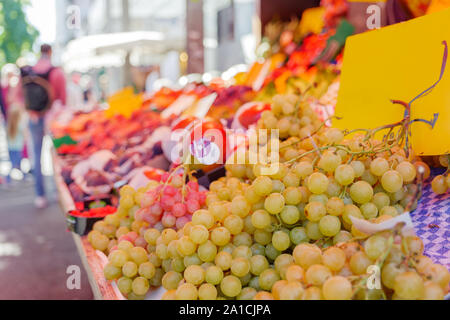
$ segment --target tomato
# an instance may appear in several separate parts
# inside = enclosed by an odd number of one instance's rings
[[[270,110],[271,108],[270,104],[262,104],[258,103],[250,107],[245,110],[239,115],[238,119],[242,126],[244,126],[247,130],[251,124],[255,124],[260,118],[261,117],[261,113],[266,110]]]
[[[174,131],[178,129],[184,129],[189,125],[196,120],[198,120],[198,118],[193,116],[189,116],[175,120],[172,124],[172,131]]]
[[[158,181],[158,182],[161,181],[162,176],[164,172],[164,171],[157,169],[152,169],[154,170],[145,171],[144,174],[148,179]]]
[[[226,132],[223,126],[219,121],[215,120],[205,120],[201,121],[198,121],[190,131],[190,146],[201,143],[200,144],[204,145],[205,150],[202,150],[202,153],[207,152],[212,149],[205,149],[209,146],[214,147],[215,144],[218,148],[220,154],[217,161],[223,161],[220,163],[225,163],[226,159],[227,144],[226,142],[227,138],[226,136]],[[196,154],[196,158],[199,158]]]
[[[283,32],[282,33],[280,37],[280,43],[281,47],[286,47],[293,42],[294,38],[294,35],[292,31],[287,30]]]

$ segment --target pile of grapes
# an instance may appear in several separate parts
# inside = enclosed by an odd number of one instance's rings
[[[192,214],[204,206],[206,198],[206,191],[200,191],[198,183],[193,180],[184,185],[183,175],[171,175],[167,174],[162,177],[162,182],[151,181],[147,186],[136,190],[127,185],[120,189],[120,202],[116,213],[105,217],[103,221],[98,221],[94,226],[93,231],[89,233],[88,238],[95,249],[108,253],[116,249],[118,244],[125,239],[138,247],[147,248],[148,243],[144,238],[144,232],[150,227],[155,227],[161,230],[164,228],[173,228],[180,229],[187,223],[192,220]]]
[[[192,180],[184,186],[184,179],[176,175],[137,191],[124,186],[118,212],[97,223],[88,237],[92,245],[108,254],[109,261],[104,270],[106,279],[117,281],[118,289],[129,299],[144,299],[151,287],[163,286],[167,290],[162,299],[196,300],[233,299],[329,300],[342,299],[443,299],[449,290],[450,274],[446,268],[423,255],[423,243],[419,237],[403,234],[401,226],[373,234],[366,234],[356,228],[352,219],[357,218],[377,224],[391,219],[416,207],[423,183],[431,171],[426,163],[403,148],[404,123],[358,132],[345,132],[324,126],[309,106],[291,96],[275,96],[272,110],[263,113],[257,127],[270,130],[279,129],[280,157],[273,174],[263,175],[261,170],[270,164],[226,164],[226,176],[213,182],[208,193],[199,192],[197,183]],[[450,186],[448,177],[433,180],[433,190],[438,193]],[[259,144],[270,152],[270,135],[258,136]],[[372,274],[379,275],[379,285],[370,286]],[[388,130],[381,140],[376,134]]]

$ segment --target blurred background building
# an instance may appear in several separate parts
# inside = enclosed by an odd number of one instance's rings
[[[160,66],[160,78],[166,78],[171,82],[176,82],[179,76],[187,71],[184,65],[187,33],[186,22],[186,12],[189,5],[195,5],[199,8],[203,7],[203,14],[196,9],[197,13],[193,18],[202,20],[203,33],[200,48],[204,67],[196,72],[211,71],[217,74],[236,64],[250,62],[255,45],[253,34],[252,23],[255,12],[255,0],[206,0],[194,2],[190,0],[59,0],[55,2],[56,18],[56,34],[55,45],[56,61],[60,62],[68,73],[76,72],[87,73],[97,80],[95,86],[97,94],[103,88],[110,94],[132,81],[139,91],[144,88],[147,75],[152,72],[154,66]],[[195,50],[199,53],[198,45]]]
[[[207,78],[219,75],[233,66],[253,63],[255,59],[255,49],[259,41],[264,24],[272,17],[275,9],[279,18],[286,20],[293,16],[300,16],[305,8],[318,5],[320,0],[307,0],[295,2],[288,0],[279,0],[275,2],[271,0],[32,0],[28,2],[20,0],[8,0],[16,5],[25,7],[26,16],[32,19],[31,11],[36,11],[30,25],[35,25],[37,30],[45,28],[52,36],[32,38],[28,41],[36,53],[41,42],[51,42],[54,48],[54,62],[63,67],[71,82],[76,86],[80,86],[98,99],[102,99],[122,88],[131,85],[138,91],[151,91],[162,85],[178,85],[180,76],[190,74],[197,74],[183,79],[202,79],[201,74],[207,73]],[[36,54],[26,53],[25,55],[29,61],[36,58]],[[42,18],[48,14],[48,21]]]
[[[154,0],[150,1],[140,0],[62,0],[56,2],[57,22],[56,27],[58,31],[55,44],[61,62],[68,73],[77,72],[88,73],[96,79],[96,89],[105,89],[107,95],[132,82],[138,90],[144,90],[146,77],[151,71],[153,66],[164,64],[166,58],[173,60],[173,55],[168,53],[172,51],[181,53],[184,48],[185,0]],[[170,76],[176,80],[180,74],[172,72]]]

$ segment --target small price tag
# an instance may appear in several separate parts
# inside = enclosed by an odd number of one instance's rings
[[[161,118],[166,119],[172,116],[172,115],[177,116],[178,116],[187,109],[194,104],[197,99],[196,96],[192,95],[180,95],[174,102],[161,113]]]
[[[271,60],[269,58],[262,66],[262,67],[255,80],[253,83],[252,87],[255,92],[259,91],[262,87],[266,78],[268,75],[270,71],[271,64]]]
[[[188,110],[186,111],[186,115],[191,115],[200,119],[204,119],[205,117],[208,113],[210,109],[217,97],[217,93],[213,93],[199,100],[192,110]]]

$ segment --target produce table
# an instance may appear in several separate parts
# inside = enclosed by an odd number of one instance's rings
[[[417,234],[422,238],[424,242],[426,255],[430,256],[434,261],[450,267],[450,261],[447,255],[448,249],[448,239],[446,235],[448,227],[450,212],[450,194],[439,196],[432,193],[430,185],[426,184],[424,190],[423,195],[416,210],[411,214]],[[100,256],[88,241],[86,236],[82,237],[72,231],[72,235],[87,275],[95,300],[119,300],[124,299],[111,283],[104,278],[103,271],[104,262]],[[75,204],[65,183],[61,175],[61,171],[55,151],[52,155],[54,167],[54,177],[58,192],[59,200],[63,213],[75,209]],[[447,299],[450,298],[447,294]]]
[[[89,243],[86,236],[82,237],[75,233],[71,232],[84,268],[86,272],[95,300],[118,300],[119,298],[110,282],[105,279],[103,275],[103,266],[101,258],[97,254],[94,248]],[[61,175],[61,168],[59,165],[56,154],[53,150],[52,157],[54,169],[54,176],[55,182],[58,192],[59,202],[64,214],[71,210],[75,209],[75,204],[65,183]]]

